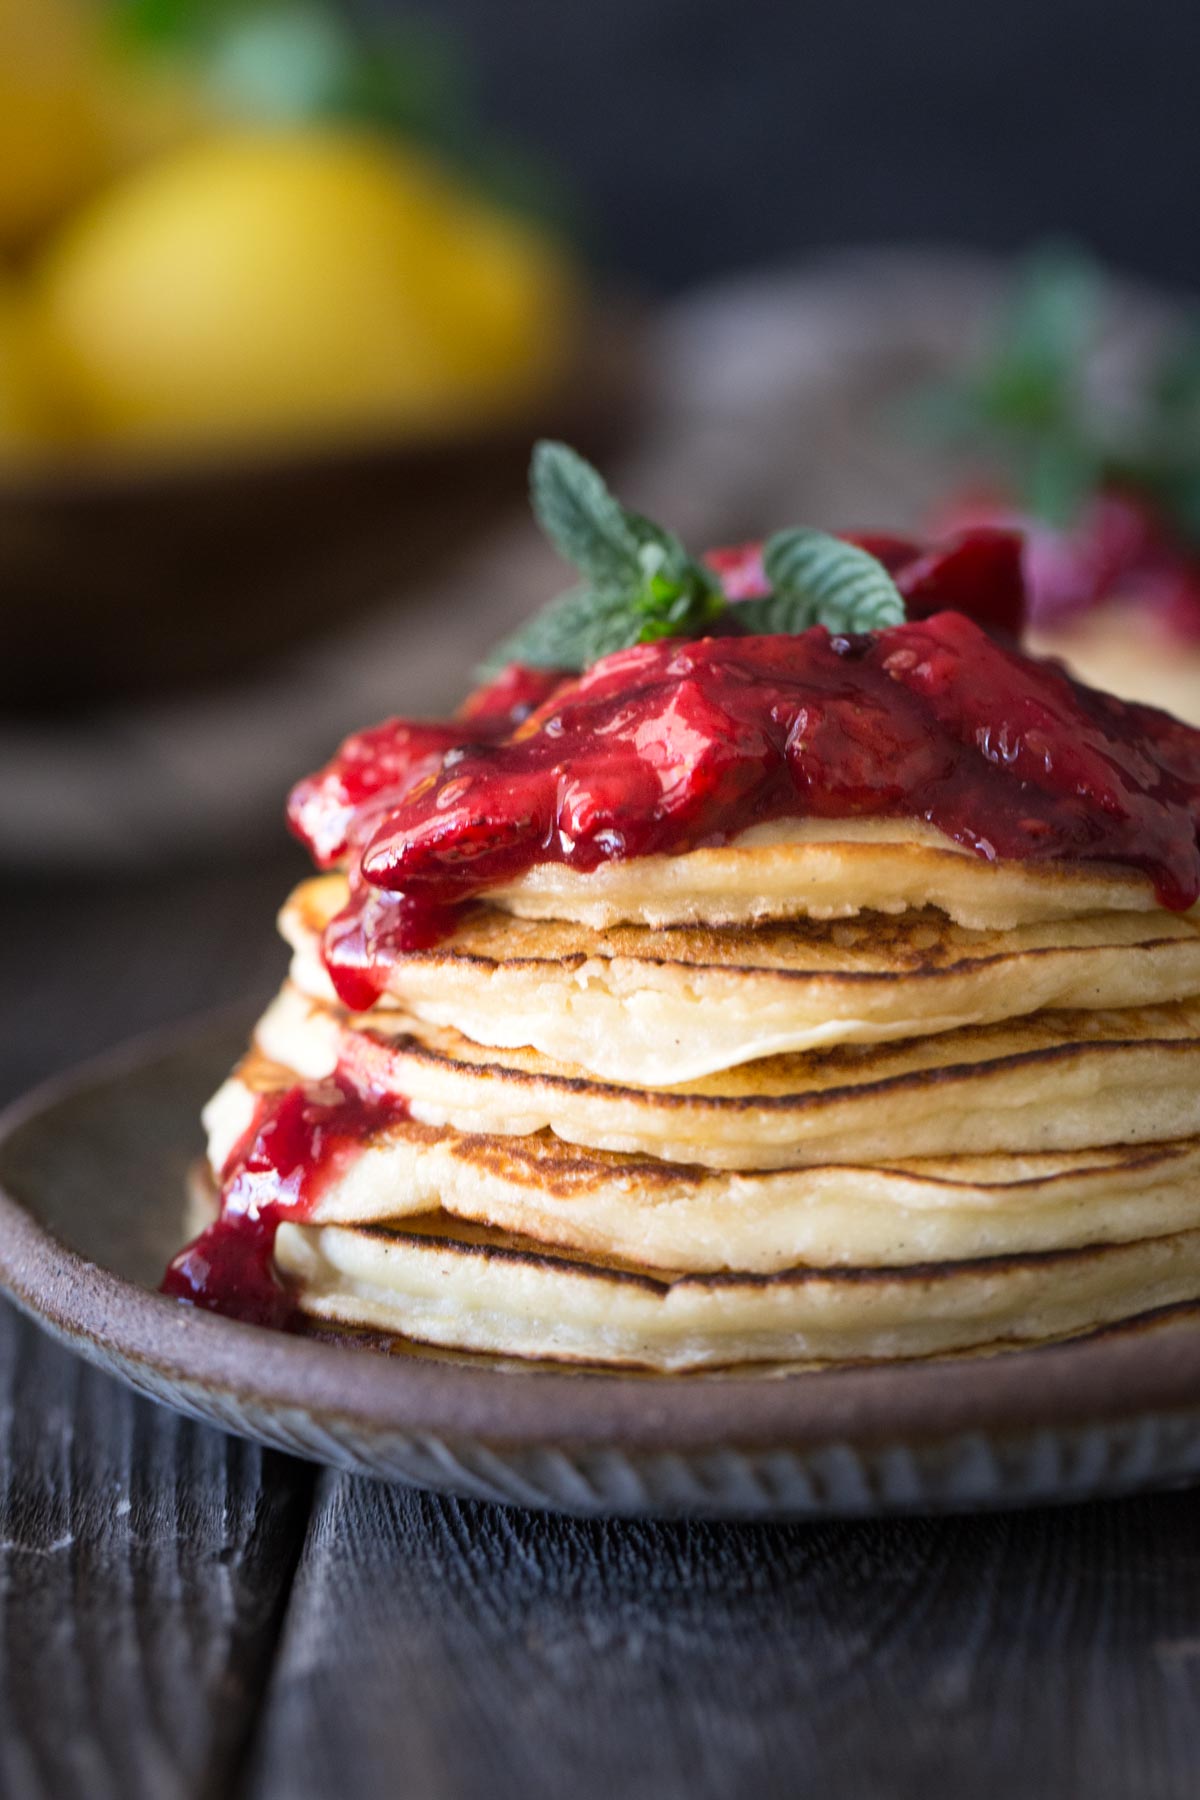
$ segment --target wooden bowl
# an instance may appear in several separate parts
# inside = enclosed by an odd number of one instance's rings
[[[0,478],[0,709],[27,711],[80,706],[220,678],[385,600],[394,601],[523,500],[530,443],[538,435],[565,435],[593,457],[608,454],[630,420],[639,387],[637,320],[624,306],[600,309],[583,337],[586,348],[556,393],[502,427],[438,441],[352,444],[339,449],[171,463],[80,464]]]

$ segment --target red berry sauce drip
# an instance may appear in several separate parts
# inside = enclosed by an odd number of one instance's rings
[[[1075,682],[1056,665],[1007,649],[960,613],[948,612],[865,636],[833,636],[820,626],[799,635],[657,643],[615,653],[560,689],[513,740],[453,751],[439,771],[383,819],[352,872],[350,904],[328,929],[326,963],[344,1002],[361,1011],[381,993],[391,961],[444,935],[457,903],[549,860],[587,871],[610,859],[674,852],[728,841],[756,823],[787,818],[910,817],[924,819],[984,857],[1114,863],[1148,873],[1164,906],[1183,910],[1200,896],[1200,733],[1149,707],[1129,705]]]
[[[303,1082],[260,1101],[254,1120],[223,1168],[219,1217],[171,1261],[161,1286],[166,1295],[251,1323],[286,1329],[297,1323],[295,1300],[273,1262],[275,1237],[280,1223],[306,1219],[330,1181],[346,1169],[371,1135],[408,1113],[404,1100],[361,1090],[341,1071],[321,1082]]]
[[[439,768],[446,753],[465,744],[483,743],[508,736],[564,679],[562,673],[512,664],[468,698],[454,721],[417,722],[395,718],[348,737],[330,763],[296,785],[288,799],[288,824],[309,850],[319,868],[330,868],[368,840],[378,823],[408,791]]]

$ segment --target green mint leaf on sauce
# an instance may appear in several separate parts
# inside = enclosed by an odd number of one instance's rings
[[[596,469],[564,444],[544,440],[536,445],[531,465],[530,490],[534,513],[550,541],[579,571],[611,612],[621,600],[629,609],[630,644],[670,635],[694,635],[716,620],[726,605],[716,576],[691,558],[675,534],[618,503]]]
[[[530,471],[530,498],[535,517],[553,546],[594,586],[619,591],[634,589],[641,580],[640,541],[630,522],[630,517],[608,489],[599,472],[575,452],[559,442],[541,441],[535,446]]]
[[[864,632],[902,623],[906,615],[902,596],[882,564],[865,550],[824,532],[802,527],[776,533],[764,547],[764,569],[773,591],[764,599],[741,602],[736,615],[748,630],[759,632],[797,632],[819,623],[836,632]]]
[[[820,623],[837,632],[865,631],[903,622],[904,601],[883,566],[866,551],[821,532],[799,528],[777,534],[765,547],[765,567],[774,591],[762,600],[729,602],[714,571],[692,557],[675,533],[622,506],[593,467],[566,445],[544,440],[534,447],[529,490],[535,516],[553,546],[584,578],[498,645],[480,671],[486,678],[510,662],[577,672],[615,651],[668,638],[699,638],[716,631],[746,634],[795,633]]]
[[[488,667],[513,659],[536,666],[581,669],[608,652],[665,637],[702,635],[725,613],[726,603],[715,575],[693,560],[675,534],[620,505],[596,470],[568,446],[544,440],[534,448],[529,489],[535,516],[552,545],[586,578],[583,585],[560,597],[499,647]]]
[[[578,673],[603,656],[640,641],[639,621],[631,620],[630,608],[619,596],[605,595],[585,585],[567,591],[523,624],[493,650],[479,672],[486,679],[513,661],[534,668],[560,669]]]

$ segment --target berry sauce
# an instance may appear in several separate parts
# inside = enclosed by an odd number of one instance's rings
[[[939,523],[960,528],[961,537],[971,537],[984,525],[1018,531],[1024,542],[1023,567],[1029,624],[1050,630],[1067,629],[1089,614],[1114,602],[1140,615],[1139,623],[1164,646],[1193,652],[1200,640],[1200,554],[1147,495],[1107,485],[1088,497],[1069,526],[1057,527],[1023,515],[1013,498],[995,490],[964,490],[939,509]]]
[[[548,861],[587,871],[611,860],[721,845],[758,823],[808,817],[919,818],[984,858],[1107,863],[1145,872],[1165,908],[1184,910],[1200,898],[1200,733],[1151,707],[1124,703],[1009,645],[1021,613],[1020,542],[1011,532],[981,527],[927,549],[892,535],[855,538],[890,570],[907,601],[908,622],[873,634],[737,635],[642,645],[605,657],[579,676],[512,665],[469,699],[452,722],[390,721],[348,739],[332,762],[293,790],[288,819],[321,868],[346,863],[351,897],[325,933],[324,959],[342,1003],[362,1013],[381,995],[393,961],[450,933],[461,904]],[[222,1173],[221,1216],[169,1265],[165,1293],[255,1323],[289,1327],[297,1316],[272,1254],[279,1223],[309,1217],[321,1194],[375,1132],[406,1113],[404,1100],[374,1091],[368,1070],[342,1067],[328,1081],[300,1084],[264,1100]],[[760,544],[710,553],[731,602],[766,592]]]
[[[564,678],[561,673],[512,664],[466,700],[454,720],[422,722],[394,718],[348,737],[330,763],[296,785],[288,799],[287,818],[291,830],[305,843],[319,868],[331,868],[368,839],[379,822],[414,785],[437,770],[445,754],[461,746],[505,738],[545,701]]]
[[[787,818],[910,817],[927,821],[984,858],[1112,863],[1145,872],[1167,908],[1186,909],[1200,896],[1200,733],[1149,707],[1126,704],[1072,680],[1058,666],[1009,649],[960,613],[945,612],[873,634],[836,637],[820,626],[798,635],[657,642],[613,654],[566,683],[507,740],[457,748],[377,818],[374,831],[350,865],[350,903],[328,928],[324,949],[330,975],[345,1004],[363,1011],[379,997],[393,959],[435,942],[450,929],[459,903],[549,860],[587,871],[610,859],[676,852],[726,842],[754,824]]]
[[[260,1100],[253,1121],[221,1170],[220,1216],[171,1261],[161,1287],[166,1295],[254,1324],[287,1329],[297,1324],[295,1301],[274,1264],[275,1235],[281,1222],[306,1220],[329,1182],[346,1169],[371,1135],[407,1114],[404,1100],[363,1090],[341,1071],[322,1081],[301,1083]]]
[[[842,537],[873,555],[893,578],[904,600],[908,620],[923,619],[947,608],[960,610],[987,628],[1016,639],[1023,622],[1025,595],[1022,534],[996,525],[979,525],[958,531],[929,547],[895,533],[842,533]],[[766,597],[771,591],[763,563],[763,544],[756,541],[708,552],[705,560],[719,577],[727,597],[733,602]]]

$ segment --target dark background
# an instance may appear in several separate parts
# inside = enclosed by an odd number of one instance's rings
[[[1200,1743],[1200,1493],[995,1517],[760,1529],[574,1523],[433,1500],[289,1463],[152,1407],[0,1309],[0,1794],[75,1797],[418,1795],[421,1800],[790,1797],[986,1800],[1195,1800]],[[427,11],[468,40],[487,121],[553,158],[585,202],[600,263],[629,284],[668,291],[719,273],[842,244],[923,240],[1012,249],[1050,231],[1071,231],[1117,265],[1200,289],[1200,241],[1195,216],[1198,0],[1006,0],[829,1],[723,0],[429,0]],[[0,1097],[135,1030],[229,1000],[264,999],[284,970],[272,912],[305,863],[278,826],[253,851],[231,843],[184,867],[158,851],[142,872],[0,870]]]
[[[1200,285],[1200,236],[1196,216],[1200,7],[1189,0],[1010,0],[995,6],[964,0],[825,0],[429,0],[424,15],[461,35],[474,61],[482,109],[490,123],[551,154],[586,200],[595,246],[608,266],[662,288],[803,249],[868,241],[949,240],[1010,250],[1046,232],[1069,230],[1115,263],[1173,282]],[[413,15],[395,0],[357,0],[376,14]]]

